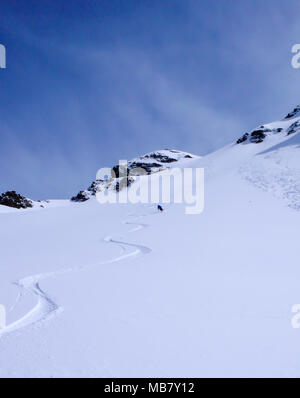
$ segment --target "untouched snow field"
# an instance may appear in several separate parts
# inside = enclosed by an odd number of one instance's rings
[[[299,136],[284,137],[275,134],[260,144],[231,145],[206,157],[187,160],[181,167],[205,167],[205,209],[201,215],[185,215],[184,204],[167,205],[165,213],[159,214],[155,205],[100,205],[94,198],[85,203],[53,202],[48,208],[19,211],[0,208],[1,229],[0,234],[0,302],[7,308],[7,328],[0,331],[0,377],[8,377],[239,377],[300,377],[300,329],[291,328],[292,306],[300,302],[299,234],[300,218],[299,177],[300,173],[299,150]]]

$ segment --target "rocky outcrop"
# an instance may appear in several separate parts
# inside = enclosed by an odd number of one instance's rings
[[[14,191],[6,191],[8,192],[2,194],[0,197],[0,205],[2,205],[14,208],[21,209],[32,208],[34,203],[30,200],[19,194],[18,194]]]
[[[248,140],[249,134],[250,133],[245,133],[245,134],[235,142],[238,144],[240,144]]]
[[[299,106],[295,106],[297,107],[284,118],[287,119],[288,119],[300,116],[300,105],[297,105]]]
[[[145,156],[146,159],[151,158],[156,160],[162,163],[170,163],[175,162],[178,160],[174,158],[166,155],[162,155],[162,154],[158,152],[159,153],[154,153],[146,155]]]
[[[260,143],[264,140],[268,133],[272,132],[271,131],[270,129],[264,128],[264,126],[263,126],[260,128],[255,130],[250,133],[247,133],[245,134],[236,141],[237,144],[241,144],[241,143],[249,141],[251,143]]]
[[[271,131],[268,129],[257,129],[259,130],[254,130],[250,135],[250,142],[254,143],[258,143],[263,142],[266,136],[266,132],[267,133]]]
[[[86,191],[80,191],[77,195],[71,198],[71,201],[78,202],[84,202],[88,200],[90,198],[89,195],[87,195]]]
[[[297,132],[300,131],[300,106],[297,106],[294,110],[287,115],[284,120],[264,125],[263,125],[249,133],[246,133],[236,141],[236,144],[241,144],[246,143],[244,144],[253,143],[258,144],[263,142],[269,136],[277,134],[281,134],[284,136],[288,136]]]
[[[129,166],[129,170],[131,175],[137,175],[144,174],[144,172],[148,175],[161,170],[162,169],[163,169],[161,164],[155,163],[147,163],[138,161],[136,162],[132,162]],[[137,169],[137,173],[133,170]]]
[[[75,196],[71,198],[72,201],[79,202],[84,202],[88,200],[99,192],[106,190],[114,190],[118,192],[134,183],[135,178],[141,175],[149,175],[164,170],[180,160],[196,158],[197,157],[185,152],[165,149],[166,150],[155,151],[134,159],[125,164],[120,164],[112,167],[111,175],[105,180],[100,179],[96,180],[85,190],[81,191]]]
[[[287,130],[287,135],[293,134],[299,131],[300,129],[300,121],[297,121],[291,125]]]
[[[120,179],[116,182],[115,189],[117,192],[121,191],[123,188],[128,187],[134,182],[134,179],[130,177],[125,177]]]

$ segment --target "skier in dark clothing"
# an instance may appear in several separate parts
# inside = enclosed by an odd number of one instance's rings
[[[158,210],[158,211],[163,212],[163,209],[161,205],[159,205],[157,206]]]

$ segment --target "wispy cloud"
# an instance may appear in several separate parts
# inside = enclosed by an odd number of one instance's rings
[[[138,5],[134,1],[127,5],[112,1],[107,4],[81,0],[66,14],[52,1],[46,11],[41,3],[33,3],[30,17],[24,11],[29,3],[24,2],[18,12],[6,4],[0,18],[8,54],[8,68],[0,77],[1,90],[4,100],[0,109],[0,190],[14,188],[33,197],[67,197],[88,184],[100,166],[111,166],[121,158],[129,158],[157,148],[171,147],[204,154],[232,141],[243,133],[259,124],[281,117],[293,106],[300,102],[298,91],[300,72],[291,68],[290,64],[292,44],[300,41],[300,26],[297,20],[300,9],[299,0],[290,2],[250,0],[184,1],[148,2]]]

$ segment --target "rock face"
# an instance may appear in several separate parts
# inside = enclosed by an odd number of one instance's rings
[[[101,179],[96,180],[85,190],[80,191],[77,195],[71,198],[72,201],[79,202],[84,202],[88,200],[98,192],[101,192],[105,190],[114,190],[118,192],[127,186],[128,187],[134,183],[134,178],[143,175],[149,175],[166,169],[180,160],[184,160],[196,158],[197,157],[186,152],[164,149],[166,150],[155,151],[129,161],[125,167],[123,164],[112,167],[112,172],[110,177],[105,180]]]
[[[297,105],[299,106],[295,106],[297,107],[284,118],[287,119],[288,119],[300,116],[300,105]]]
[[[280,134],[284,136],[288,136],[291,134],[297,133],[300,129],[300,106],[297,106],[294,110],[287,115],[284,119],[280,121],[261,126],[249,133],[246,133],[236,141],[236,144],[244,144],[253,143],[257,144],[261,143],[270,136],[276,134]]]
[[[272,130],[266,129],[257,129],[259,130],[254,130],[250,135],[250,142],[254,143],[258,143],[263,142],[266,136],[266,133],[270,132]]]
[[[15,208],[20,209],[32,208],[34,206],[33,205],[32,201],[18,194],[14,191],[6,191],[8,192],[4,193],[0,196],[0,204],[6,206]]]
[[[243,136],[238,139],[236,143],[239,144],[243,143],[243,142],[247,141],[249,134],[250,133],[245,133]]]
[[[88,200],[89,198],[89,197],[86,193],[85,191],[80,191],[77,195],[71,198],[71,201],[78,202],[84,202]]]
[[[290,126],[287,130],[287,135],[293,134],[299,131],[300,129],[300,120],[297,121]]]
[[[237,140],[236,143],[239,144],[246,142],[255,143],[257,144],[263,142],[267,135],[272,132],[272,130],[268,128],[265,128],[265,126],[261,126],[260,128],[256,129],[249,133],[244,134],[244,135]]]

